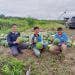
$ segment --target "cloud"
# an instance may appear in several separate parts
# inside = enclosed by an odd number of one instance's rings
[[[58,19],[59,16],[66,10],[67,10],[67,14],[65,15],[75,15],[75,6],[74,8],[75,4],[75,1],[73,0],[0,0],[0,13],[2,13],[6,15],[13,16],[20,16],[24,17],[31,16],[36,18],[47,19]]]

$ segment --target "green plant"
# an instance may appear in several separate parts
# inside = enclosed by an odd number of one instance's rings
[[[18,60],[15,58],[7,58],[7,60],[4,58],[5,59],[1,61],[2,63],[1,69],[2,75],[22,75],[24,68],[24,63],[23,62]]]

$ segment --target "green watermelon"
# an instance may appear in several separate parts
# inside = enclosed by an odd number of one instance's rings
[[[72,45],[72,40],[70,39],[68,39],[67,43],[67,47],[71,47]]]
[[[50,32],[51,35],[54,35],[54,32]]]
[[[67,45],[67,47],[71,47],[72,45],[72,44],[68,42]]]
[[[16,42],[21,43],[24,41],[22,37],[18,37],[16,41]]]
[[[49,50],[50,52],[54,52],[55,50],[53,45],[51,45],[50,47],[49,45]]]
[[[50,52],[56,54],[60,52],[60,47],[55,45],[52,45],[49,49]]]
[[[29,38],[29,35],[26,35],[26,38]]]
[[[7,47],[8,47],[8,43],[7,40],[2,40],[0,43],[0,45]]]
[[[22,38],[23,40],[23,42],[28,42],[29,40],[29,38]]]
[[[42,49],[43,48],[43,44],[41,42],[37,42],[36,45],[37,50],[38,49]]]
[[[50,38],[48,36],[47,40],[50,41]]]
[[[47,41],[50,45],[51,42],[50,38],[48,37]]]
[[[53,42],[54,45],[58,45],[60,42],[60,41],[57,37]]]
[[[5,45],[3,46],[8,47],[8,43],[6,39],[5,41]]]
[[[72,43],[72,40],[70,39],[69,38],[67,42],[69,43]]]
[[[51,44],[47,46],[49,47],[47,48],[49,48],[54,45]]]

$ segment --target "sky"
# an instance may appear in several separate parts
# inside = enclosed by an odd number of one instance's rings
[[[65,16],[74,16],[75,14],[75,0],[0,0],[0,14],[5,14],[7,16],[13,16],[26,17],[30,17],[28,16],[40,19],[60,19],[64,17]],[[63,12],[67,11],[66,12],[66,13]]]

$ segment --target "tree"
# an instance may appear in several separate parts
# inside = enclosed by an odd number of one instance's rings
[[[2,14],[1,13],[0,18],[5,18],[5,16],[6,15]]]
[[[29,26],[32,27],[35,25],[35,20],[33,18],[29,17],[26,19],[26,20]]]

